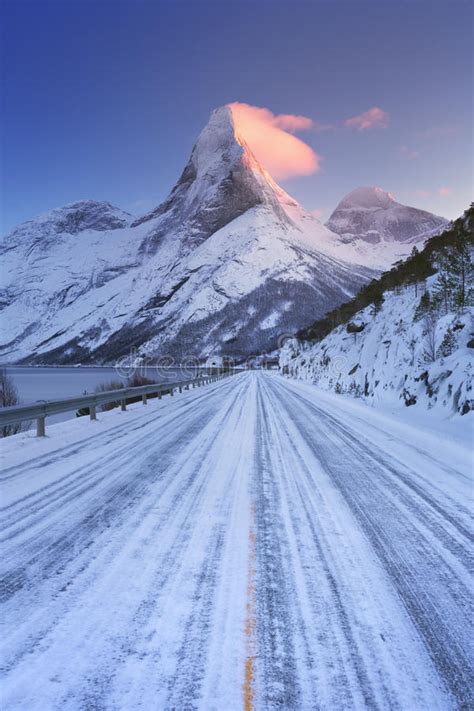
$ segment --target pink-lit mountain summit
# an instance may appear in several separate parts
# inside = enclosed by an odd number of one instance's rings
[[[359,211],[379,224],[383,210],[408,210],[400,205],[351,205],[357,217],[350,230],[345,222],[342,236],[323,225],[277,185],[252,152],[232,107],[216,109],[198,138],[181,176],[162,205],[137,219],[108,204],[85,200],[50,212],[19,226],[1,241],[3,262],[1,296],[4,311],[1,356],[3,362],[111,362],[135,349],[142,356],[172,355],[178,359],[218,352],[236,357],[275,348],[281,335],[292,333],[352,296],[375,271],[410,251],[415,241],[421,242],[446,221],[415,210],[406,214],[403,239],[393,238],[386,231],[378,241],[367,239],[367,222],[360,234]],[[336,213],[347,209],[340,204]]]

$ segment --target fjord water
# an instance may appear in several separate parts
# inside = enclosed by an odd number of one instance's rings
[[[192,374],[191,369],[149,367],[145,369],[129,369],[124,372],[113,367],[100,366],[54,367],[33,367],[11,366],[4,368],[17,388],[20,404],[28,404],[43,400],[52,400],[77,396],[94,392],[96,387],[101,384],[113,381],[121,381],[126,385],[127,377],[137,372],[154,381],[163,382],[190,378]],[[58,422],[70,419],[75,417],[75,411],[56,414],[49,417],[49,422]]]

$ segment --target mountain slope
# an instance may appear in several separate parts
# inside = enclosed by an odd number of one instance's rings
[[[449,223],[446,219],[418,209],[400,204],[390,194],[377,187],[361,187],[352,191],[341,200],[326,224],[328,228],[339,235],[339,241],[345,245],[350,245],[364,262],[379,266],[384,266],[408,255],[415,244],[419,246],[425,242],[427,238],[445,229]]]

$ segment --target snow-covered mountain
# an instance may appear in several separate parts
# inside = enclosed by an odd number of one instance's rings
[[[347,194],[340,202],[325,225],[332,231],[338,234],[340,243],[351,247],[359,257],[355,259],[369,265],[384,267],[395,261],[407,256],[415,245],[420,246],[431,236],[443,230],[449,223],[446,219],[416,208],[403,205],[397,202],[391,194],[377,187],[360,187]]]
[[[235,124],[231,110],[227,107],[216,110],[198,139],[182,175],[164,203],[138,220],[106,203],[87,201],[72,204],[21,225],[2,240],[2,354],[2,361],[65,362],[110,362],[134,348],[145,355],[204,356],[215,350],[237,355],[275,347],[279,333],[292,331],[348,297],[371,275],[368,269],[332,257],[329,247],[335,236],[280,189],[253,156]]]
[[[197,140],[186,167],[167,199],[156,209],[137,219],[105,202],[79,201],[20,225],[0,242],[2,261],[0,296],[2,331],[0,358],[3,362],[73,363],[112,362],[136,349],[138,355],[185,357],[221,353],[239,357],[276,347],[280,334],[293,333],[353,295],[374,273],[368,266],[374,262],[328,229],[287,194],[272,179],[251,153],[230,106],[217,109]]]

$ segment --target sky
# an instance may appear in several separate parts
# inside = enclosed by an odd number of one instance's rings
[[[455,219],[473,200],[472,3],[464,0],[315,0],[286,2],[282,0],[166,0],[71,0],[58,2],[2,0],[2,21],[1,233],[42,212],[81,199],[106,200],[137,215],[162,202],[185,166],[194,142],[214,108],[231,102],[239,106],[266,161],[269,170],[288,192],[325,221],[344,194],[361,185],[376,185],[392,193],[399,201]]]

